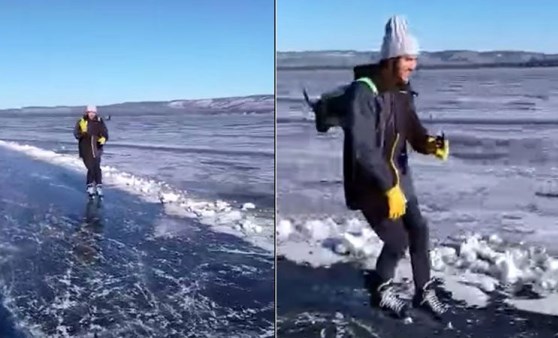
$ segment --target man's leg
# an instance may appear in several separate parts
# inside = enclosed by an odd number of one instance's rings
[[[93,183],[94,183],[94,172],[93,170],[94,166],[93,159],[91,158],[86,157],[82,158],[84,164],[87,170],[86,180],[86,184],[89,185]]]
[[[419,207],[418,201],[415,196],[408,201],[406,214],[403,217],[403,222],[405,227],[409,233],[410,251],[415,287],[415,295],[413,299],[414,305],[427,311],[439,319],[443,319],[444,314],[447,310],[447,306],[441,302],[437,296],[434,282],[431,278],[431,270],[429,246],[429,230],[427,222],[422,216]]]
[[[363,209],[362,213],[372,228],[384,243],[383,247],[376,263],[376,273],[382,283],[394,277],[396,268],[398,263],[404,255],[408,245],[407,232],[401,221],[379,220],[373,216],[373,213]]]
[[[94,179],[96,183],[96,191],[97,195],[101,197],[105,195],[104,194],[102,184],[102,171],[100,163],[101,163],[101,156],[97,156],[95,163],[94,172]]]
[[[408,306],[406,301],[400,299],[392,282],[395,272],[398,263],[403,256],[407,246],[407,233],[401,221],[379,220],[374,217],[374,210],[363,210],[363,214],[373,229],[384,243],[381,253],[376,262],[376,271],[372,275],[367,284],[371,291],[371,298],[373,303],[383,309],[389,311],[402,318],[406,316]]]
[[[86,182],[87,187],[87,191],[90,195],[94,193],[94,189],[93,191],[95,179],[94,168],[94,159],[91,157],[84,157],[83,159],[84,165],[85,165],[87,169]]]
[[[431,266],[429,248],[429,228],[427,222],[421,214],[417,198],[413,197],[408,201],[405,215],[403,217],[403,224],[409,235],[409,248],[413,273],[414,282],[416,290],[421,290],[431,278]]]
[[[101,161],[101,157],[99,156],[95,158],[94,167],[94,172],[93,170],[94,176],[94,180],[97,185],[102,185],[102,176]]]

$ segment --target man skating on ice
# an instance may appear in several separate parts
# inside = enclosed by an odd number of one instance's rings
[[[429,250],[429,231],[427,223],[421,214],[407,159],[407,142],[419,153],[434,155],[444,160],[448,157],[449,146],[446,140],[430,136],[420,122],[416,113],[414,103],[414,93],[411,89],[408,81],[417,64],[418,46],[413,36],[408,33],[406,20],[396,16],[388,21],[381,50],[381,61],[374,65],[368,78],[353,82],[348,88],[346,94],[348,110],[343,126],[344,132],[344,187],[347,206],[353,210],[360,210],[368,222],[384,243],[373,277],[373,297],[379,307],[404,317],[408,308],[407,302],[398,297],[392,282],[396,267],[408,246],[410,252],[415,289],[413,305],[441,318],[447,307],[437,297],[431,274]]]
[[[103,197],[102,182],[101,159],[103,151],[103,147],[109,137],[107,128],[102,118],[97,115],[97,110],[95,106],[90,105],[86,108],[85,113],[77,122],[74,129],[74,136],[78,141],[79,155],[82,159],[87,169],[87,176],[86,180],[87,188],[87,193],[91,196],[97,195]]]

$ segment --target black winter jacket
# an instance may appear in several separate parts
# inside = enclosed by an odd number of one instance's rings
[[[99,138],[104,137],[106,142],[109,139],[108,130],[102,118],[98,116],[91,120],[85,114],[81,119],[77,121],[74,130],[74,136],[79,142],[78,146],[79,150],[79,156],[82,158],[96,158],[102,156],[103,146],[99,142]],[[86,133],[81,133],[80,126],[80,121],[85,121],[87,125],[86,128]]]
[[[385,192],[397,184],[401,186],[408,200],[414,197],[414,189],[406,159],[407,154],[406,143],[410,143],[415,150],[424,154],[429,154],[433,151],[428,142],[429,135],[421,123],[416,113],[413,93],[409,88],[374,94],[367,85],[360,82],[354,82],[347,90],[345,97],[347,101],[348,113],[344,122],[344,186],[346,203],[349,208],[355,210],[363,209],[374,210],[375,216],[380,219],[387,217],[388,213],[388,207]]]

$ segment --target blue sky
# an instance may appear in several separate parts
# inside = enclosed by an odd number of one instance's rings
[[[517,0],[499,1],[482,1],[478,0],[456,1],[439,0],[417,1],[387,0],[277,0],[277,50],[284,51],[339,49],[366,50],[379,50],[385,23],[389,17],[395,14],[406,15],[410,27],[418,38],[422,49],[430,51],[448,49],[498,50],[526,50],[542,52],[558,53],[558,0],[521,1]]]
[[[40,0],[0,1],[0,108],[40,105],[65,105],[106,104],[127,101],[138,101],[200,98],[274,93],[274,0],[190,0],[141,1],[123,0],[114,1]]]

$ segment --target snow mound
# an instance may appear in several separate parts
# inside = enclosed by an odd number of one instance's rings
[[[558,258],[552,256],[543,248],[525,246],[521,244],[508,243],[496,235],[486,237],[476,234],[467,234],[454,239],[449,243],[434,247],[431,251],[431,261],[434,275],[442,277],[446,282],[446,288],[453,292],[455,298],[462,298],[472,305],[480,306],[488,299],[487,294],[499,289],[512,290],[530,289],[541,297],[555,297],[558,293]],[[314,266],[327,266],[342,262],[360,262],[364,268],[373,269],[382,247],[382,242],[367,223],[356,218],[336,221],[332,218],[318,219],[280,219],[276,229],[277,253],[289,260]],[[407,256],[398,269],[398,277],[412,277],[409,261]]]
[[[255,204],[245,204],[243,208],[235,207],[224,201],[205,201],[188,196],[187,192],[175,189],[167,183],[139,177],[132,174],[120,171],[114,167],[102,166],[103,174],[106,179],[105,186],[112,186],[138,196],[147,202],[164,204],[167,213],[186,218],[192,218],[203,224],[210,226],[215,230],[239,236],[256,245],[266,250],[271,254],[274,250],[273,235],[273,220],[260,217],[255,213],[248,212],[249,209],[255,209]],[[86,171],[80,159],[76,157],[28,145],[24,145],[13,142],[0,141],[0,146],[12,150],[20,152],[39,160],[80,172]]]
[[[527,286],[540,295],[548,295],[558,292],[558,259],[549,255],[544,248],[534,247],[526,247],[520,244],[507,243],[497,236],[483,237],[477,234],[473,234],[462,238],[457,250],[449,250],[443,247],[439,247],[432,250],[432,260],[439,263],[432,266],[439,271],[468,271],[493,277],[497,279],[501,285],[512,285],[516,288]]]

